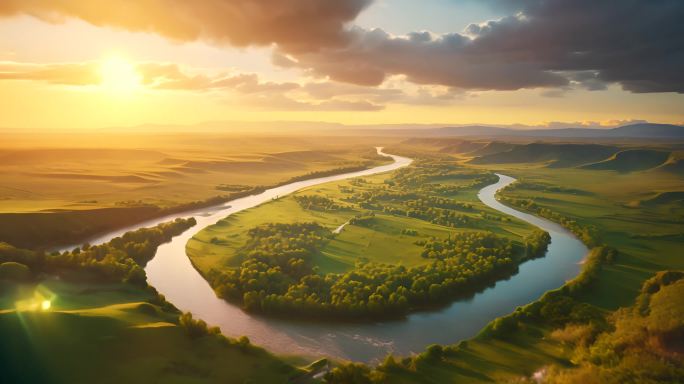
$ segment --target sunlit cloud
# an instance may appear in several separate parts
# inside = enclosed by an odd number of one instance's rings
[[[683,35],[684,4],[670,0],[644,2],[569,0],[516,2],[515,8],[501,1],[491,2],[490,6],[499,7],[510,15],[496,20],[476,21],[465,30],[439,34],[419,30],[398,37],[382,30],[357,27],[352,23],[373,0],[312,1],[308,0],[218,0],[197,2],[183,1],[140,1],[92,2],[73,0],[4,0],[0,6],[0,15],[32,15],[48,22],[58,23],[66,18],[78,18],[94,25],[121,28],[131,31],[155,33],[179,41],[203,41],[219,46],[273,46],[276,51],[273,62],[279,66],[301,69],[304,73],[318,75],[338,81],[368,86],[380,86],[389,76],[404,75],[410,82],[476,90],[512,90],[536,88],[564,88],[576,83],[589,90],[605,90],[608,84],[619,84],[630,92],[684,92],[683,57],[672,52],[681,52],[684,40],[670,37]]]
[[[349,110],[356,111],[380,111],[388,103],[425,105],[442,103],[453,98],[449,96],[453,90],[425,87],[414,87],[413,93],[408,90],[412,87],[403,80],[396,80],[391,88],[361,86],[324,80],[297,82],[278,82],[262,80],[258,74],[229,71],[209,72],[200,69],[186,68],[170,63],[144,62],[138,63],[127,60],[119,56],[109,56],[98,62],[47,64],[0,62],[0,80],[37,81],[55,85],[82,86],[119,93],[128,93],[144,89],[148,92],[190,92],[203,93],[210,92],[229,93],[240,95],[238,102],[250,106],[280,110],[317,111]]]

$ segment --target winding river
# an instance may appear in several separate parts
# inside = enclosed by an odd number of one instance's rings
[[[467,299],[454,302],[442,309],[414,313],[401,320],[366,323],[332,323],[268,318],[246,313],[236,306],[217,298],[210,286],[194,268],[185,253],[185,246],[189,239],[204,228],[231,214],[253,207],[277,197],[318,184],[391,171],[409,165],[412,159],[383,153],[378,147],[378,153],[392,158],[394,163],[361,171],[297,182],[270,189],[260,194],[237,199],[220,206],[157,219],[119,230],[92,240],[94,244],[107,241],[129,230],[152,225],[178,217],[196,217],[198,224],[170,242],[159,247],[156,256],[146,267],[148,282],[181,310],[192,312],[195,317],[221,327],[223,333],[229,336],[248,336],[253,343],[276,353],[304,355],[314,357],[327,356],[368,362],[380,359],[391,352],[402,356],[421,351],[428,345],[433,343],[448,344],[472,337],[490,321],[538,298],[546,291],[560,286],[579,272],[581,261],[589,251],[573,234],[554,222],[515,210],[500,203],[495,198],[495,193],[516,180],[499,174],[499,181],[482,189],[478,195],[481,201],[490,207],[548,231],[552,240],[545,257],[525,262],[520,266],[517,274],[506,280],[502,280]]]

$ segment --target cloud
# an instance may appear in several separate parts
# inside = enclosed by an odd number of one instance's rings
[[[50,22],[58,22],[67,17],[75,17],[93,24],[154,33],[181,41],[202,40],[218,45],[250,46],[275,46],[273,61],[276,65],[299,68],[312,75],[364,86],[377,86],[390,76],[401,75],[413,83],[476,90],[515,90],[523,88],[558,88],[579,87],[591,90],[605,89],[608,84],[619,83],[624,89],[634,92],[684,92],[684,3],[680,0],[528,0],[520,1],[486,0],[488,5],[509,13],[508,17],[468,26],[465,31],[437,35],[423,31],[395,37],[380,29],[367,30],[350,24],[374,0],[213,0],[197,1],[175,0],[125,0],[101,2],[78,0],[3,0],[0,4],[0,15],[30,14]],[[197,78],[185,82],[200,85],[207,79]]]
[[[295,52],[326,46],[344,44],[347,36],[344,32],[344,25],[353,20],[373,0],[339,0],[331,1],[309,0],[206,0],[199,1],[177,0],[127,0],[105,1],[71,0],[3,0],[0,4],[0,15],[30,14],[48,22],[58,22],[67,17],[79,18],[94,25],[122,28],[130,31],[151,32],[176,40],[189,41],[201,39],[221,44],[240,46],[277,44],[287,50]]]
[[[28,80],[43,81],[51,84],[62,85],[71,85],[78,86],[96,84],[100,82],[100,76],[97,65],[91,62],[81,63],[36,64],[30,63],[5,62],[0,62],[0,80]]]
[[[497,20],[469,26],[464,33],[449,33],[436,36],[426,32],[413,33],[405,36],[393,36],[379,29],[367,30],[357,28],[349,30],[350,43],[343,47],[324,47],[318,50],[294,55],[294,60],[274,60],[279,64],[299,67],[321,76],[362,85],[379,85],[390,75],[402,74],[417,84],[438,84],[459,88],[481,90],[514,90],[524,88],[565,88],[572,85],[591,90],[602,90],[610,83],[620,83],[624,89],[634,92],[684,92],[684,22],[684,2],[676,0],[656,0],[647,2],[632,0],[594,1],[590,0],[525,1],[520,13]]]
[[[513,90],[524,88],[565,86],[569,81],[561,75],[544,69],[540,64],[531,61],[511,62],[503,62],[491,60],[484,55],[467,53],[474,43],[467,37],[456,33],[437,36],[423,33],[404,36],[393,36],[379,29],[368,31],[357,28],[351,31],[352,43],[343,48],[322,48],[318,51],[302,53],[296,56],[297,61],[290,64],[309,70],[317,75],[330,77],[334,80],[369,86],[381,85],[389,75],[404,75],[409,81],[419,84],[435,84],[458,88],[484,90]]]
[[[173,63],[143,62],[132,65],[140,76],[141,83],[149,90],[164,91],[222,92],[235,94],[237,103],[254,107],[282,110],[315,111],[376,111],[384,109],[383,103],[390,99],[389,95],[402,94],[400,90],[383,90],[375,88],[366,88],[343,84],[327,82],[305,83],[264,81],[255,73],[227,73],[209,74],[186,70]],[[0,62],[0,80],[37,81],[55,85],[84,86],[97,86],[102,82],[99,71],[100,62],[42,64],[13,62]]]

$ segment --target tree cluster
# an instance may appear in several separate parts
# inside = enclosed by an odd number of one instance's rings
[[[102,282],[128,282],[139,285],[146,285],[146,277],[143,267],[154,255],[158,246],[171,240],[171,238],[183,232],[197,223],[193,217],[188,219],[177,219],[171,222],[164,223],[152,228],[144,228],[126,233],[122,236],[113,239],[107,243],[93,246],[86,244],[71,251],[47,253],[40,251],[23,250],[15,248],[8,244],[0,243],[0,263],[13,262],[22,264],[29,268],[33,276],[44,274],[58,275],[67,278],[84,278],[96,280]]]
[[[513,247],[510,242],[493,234],[478,232],[453,235],[450,239],[442,240],[433,239],[425,245],[425,256],[435,259],[430,264],[408,268],[403,266],[372,263],[359,263],[353,270],[340,274],[330,273],[323,275],[317,273],[311,259],[328,239],[330,232],[315,223],[296,223],[292,224],[269,224],[254,228],[249,232],[251,240],[241,251],[245,259],[239,268],[226,271],[211,270],[207,277],[219,296],[241,304],[247,310],[272,314],[293,314],[322,317],[382,317],[402,315],[417,307],[432,305],[446,301],[457,295],[470,293],[483,283],[505,271],[509,272],[516,266]]]
[[[337,203],[332,199],[328,198],[324,196],[316,195],[295,195],[294,198],[295,200],[302,208],[310,210],[327,211],[332,211],[344,209],[345,207]]]

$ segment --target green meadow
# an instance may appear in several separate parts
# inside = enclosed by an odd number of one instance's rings
[[[452,154],[466,166],[506,174],[517,178],[519,182],[501,193],[502,198],[526,203],[516,207],[537,214],[545,211],[596,229],[599,243],[617,250],[614,260],[584,267],[586,283],[580,288],[555,292],[506,318],[509,331],[492,336],[498,320],[491,323],[479,336],[457,345],[429,348],[421,354],[412,357],[389,359],[371,370],[350,366],[340,368],[360,372],[381,382],[404,383],[439,383],[536,382],[565,383],[584,382],[619,383],[635,379],[639,382],[677,382],[683,373],[677,348],[681,348],[681,309],[673,295],[681,295],[681,286],[677,272],[660,272],[684,270],[684,201],[681,197],[684,183],[678,164],[679,153],[675,152],[663,163],[654,163],[644,170],[638,158],[615,155],[599,163],[600,167],[584,166],[574,158],[572,166],[558,166],[558,162],[570,161],[548,143],[542,152],[526,158],[514,150],[512,159],[505,152],[511,151],[510,147],[501,150],[494,161],[473,160],[478,152]],[[559,313],[526,318],[524,312],[551,306],[560,299],[570,302],[570,314],[581,307],[588,319],[569,322],[558,320]],[[656,299],[663,308],[656,308],[653,286],[669,284],[679,281]],[[654,322],[644,329],[654,329],[638,337],[633,333],[637,322]],[[650,313],[669,313],[667,322],[661,317],[651,316],[642,308],[650,302],[653,307]],[[405,144],[396,149],[400,151],[426,151],[426,147]],[[438,152],[447,144],[432,142],[432,152]],[[620,167],[608,170],[604,163],[620,161]],[[617,351],[607,361],[601,354],[604,350]],[[651,347],[645,347],[641,338],[651,338]],[[664,328],[676,333],[659,333],[654,330]],[[653,159],[653,151],[642,151],[649,159]],[[639,364],[650,364],[651,370],[642,370]],[[669,149],[661,144],[657,152]],[[459,144],[469,152],[473,147]],[[479,143],[484,149],[491,145]],[[562,288],[572,286],[572,281]]]
[[[5,285],[0,300],[0,327],[3,333],[3,341],[0,347],[4,379],[25,382],[60,383],[89,382],[114,383],[128,382],[133,383],[166,382],[171,383],[220,382],[240,383],[250,380],[254,382],[285,382],[306,373],[261,349],[216,335],[210,334],[193,338],[179,322],[179,312],[160,306],[153,291],[132,287],[127,284],[97,284],[71,283],[50,279],[37,284],[24,284],[10,288]],[[38,309],[27,309],[32,305],[37,305]]]
[[[568,383],[600,377],[602,382],[618,382],[635,369],[635,355],[655,368],[640,375],[642,382],[665,382],[679,374],[678,356],[681,283],[677,271],[684,270],[684,184],[680,166],[681,151],[663,144],[642,149],[632,145],[532,144],[477,141],[465,142],[430,140],[417,142],[409,140],[386,151],[406,155],[426,164],[439,164],[311,187],[230,216],[200,232],[188,242],[186,250],[194,266],[207,277],[213,271],[231,272],[241,267],[251,240],[249,231],[271,223],[317,223],[331,234],[312,256],[316,274],[347,273],[368,262],[409,267],[425,266],[432,260],[422,256],[426,240],[450,238],[456,234],[490,232],[519,246],[535,228],[488,208],[477,200],[477,193],[495,171],[515,177],[520,181],[499,194],[506,204],[592,233],[586,240],[610,250],[610,257],[588,260],[580,277],[512,314],[493,321],[476,337],[455,345],[431,346],[413,356],[393,356],[374,366],[337,361],[326,382],[346,384],[344,372],[354,372],[358,382],[408,383],[445,383],[534,382],[539,374],[550,383]],[[38,382],[310,382],[323,363],[308,366],[302,358],[274,356],[242,339],[227,339],[195,321],[183,320],[179,312],[159,298],[154,290],[124,282],[71,281],[43,275],[40,280],[18,283],[0,281],[0,327],[5,335],[1,349],[4,373]],[[452,216],[441,216],[428,209],[447,203]],[[634,336],[628,324],[637,324],[648,332]],[[222,178],[221,188],[233,189],[237,183]],[[407,198],[399,193],[408,191],[416,194]]]
[[[240,256],[240,250],[248,240],[247,230],[268,223],[316,222],[333,231],[343,225],[343,229],[328,242],[316,256],[315,263],[321,273],[337,273],[352,270],[357,262],[370,262],[398,264],[410,267],[427,263],[429,259],[421,257],[423,246],[417,242],[433,237],[446,238],[453,232],[489,231],[518,243],[534,229],[530,226],[517,220],[503,221],[498,220],[501,216],[495,211],[479,202],[476,195],[479,189],[468,187],[470,179],[452,178],[439,179],[440,184],[464,188],[455,193],[442,195],[473,205],[473,209],[464,211],[464,215],[472,219],[475,224],[461,227],[452,227],[433,223],[427,220],[382,212],[378,209],[366,209],[347,201],[350,195],[349,190],[361,193],[383,187],[390,174],[382,174],[362,178],[362,184],[352,179],[308,188],[248,210],[236,213],[203,230],[188,242],[186,250],[193,263],[201,272],[206,273],[213,268],[218,269],[238,267],[243,260]],[[322,196],[338,204],[343,208],[335,210],[320,210],[306,209],[296,202],[297,196]],[[345,224],[355,217],[373,212],[375,216],[365,225]],[[406,230],[416,231],[414,235],[406,234]]]

